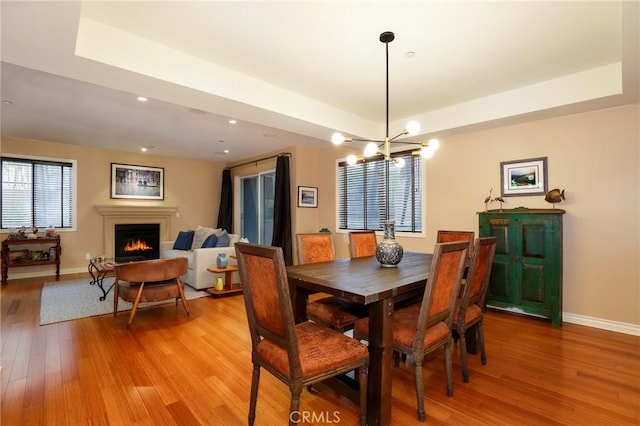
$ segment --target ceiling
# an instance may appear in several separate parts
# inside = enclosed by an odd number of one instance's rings
[[[146,145],[152,154],[230,163],[297,145],[334,149],[329,140],[336,130],[359,138],[382,139],[385,133],[385,45],[377,39],[382,31],[393,31],[397,37],[389,46],[389,112],[391,137],[400,132],[408,120],[416,119],[423,125],[421,134],[408,140],[438,137],[443,144],[452,133],[638,102],[640,37],[639,32],[639,1],[558,2],[330,1],[255,2],[239,1],[41,2],[1,1],[1,131],[4,136],[135,151]],[[146,96],[149,102],[136,101],[138,95]]]

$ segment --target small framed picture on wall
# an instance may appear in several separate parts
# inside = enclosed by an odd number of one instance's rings
[[[318,204],[318,187],[298,186],[298,201],[297,206],[307,208],[317,208]]]
[[[547,191],[547,157],[536,158],[503,162],[500,163],[500,167],[502,188],[501,194],[503,197],[518,196],[545,195]]]

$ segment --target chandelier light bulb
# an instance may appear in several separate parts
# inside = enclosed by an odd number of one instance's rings
[[[343,143],[345,141],[345,137],[340,133],[334,133],[332,136],[331,141],[334,145],[338,145]]]
[[[355,165],[357,162],[357,158],[355,155],[351,154],[349,155],[348,155],[346,159],[347,163],[347,164],[351,165]]]
[[[416,121],[412,121],[408,123],[406,128],[407,134],[412,135],[413,135],[417,134],[420,130],[420,124]]]
[[[376,143],[374,142],[369,142],[366,146],[364,150],[364,156],[366,157],[370,157],[374,155],[378,152],[378,148]]]
[[[434,149],[430,146],[422,146],[420,150],[420,154],[422,158],[427,159],[432,158],[434,155]]]
[[[403,168],[405,165],[405,159],[403,158],[398,158],[394,160],[394,163],[397,168]]]
[[[439,140],[435,139],[430,139],[428,143],[428,147],[430,148],[434,151],[438,149],[440,145],[440,144]]]

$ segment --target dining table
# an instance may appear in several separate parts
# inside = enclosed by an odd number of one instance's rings
[[[287,273],[293,305],[297,322],[306,321],[306,304],[310,293],[319,292],[330,294],[367,306],[369,318],[369,370],[367,388],[367,424],[372,425],[391,425],[391,406],[393,355],[393,320],[394,308],[397,303],[419,297],[423,294],[431,265],[432,253],[405,252],[401,261],[396,267],[382,267],[375,256],[350,259],[339,259],[334,261],[300,265],[288,266]]]

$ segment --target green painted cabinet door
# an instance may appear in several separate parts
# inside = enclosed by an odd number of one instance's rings
[[[562,320],[562,215],[565,211],[558,209],[549,210],[543,209],[507,209],[493,210],[479,214],[479,237],[494,236],[498,239],[487,297],[487,305],[514,311],[537,315],[551,319],[554,326],[558,327]]]

